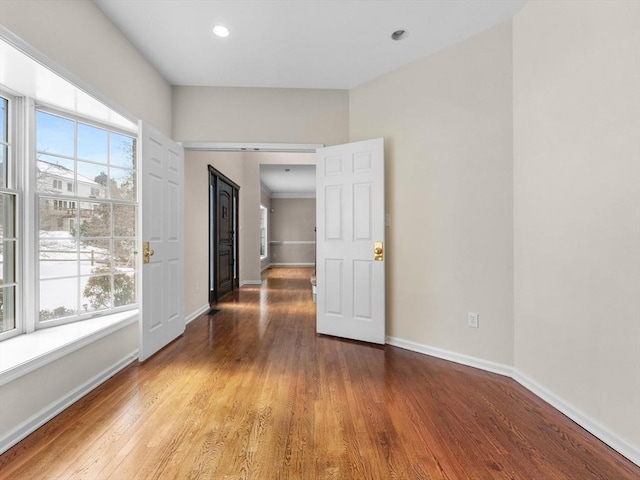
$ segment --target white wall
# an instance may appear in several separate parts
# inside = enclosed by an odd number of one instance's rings
[[[352,141],[385,137],[387,211],[391,214],[391,225],[387,230],[387,333],[392,337],[501,364],[513,365],[512,138],[512,40],[510,24],[505,24],[354,89],[350,91],[350,137]],[[480,329],[467,327],[467,312],[480,313]]]
[[[137,117],[146,121],[169,136],[172,129],[171,88],[161,75],[121,33],[91,0],[28,0],[1,0],[0,5],[0,23],[42,53],[101,93],[107,98]]]
[[[254,88],[186,87],[173,87],[174,135],[175,141],[197,141],[279,143],[305,143],[330,145],[344,143],[348,140],[348,95],[346,90]]]
[[[573,1],[529,2],[514,19],[514,41],[515,351],[515,366],[521,374],[584,416],[596,429],[600,428],[626,452],[635,450],[636,462],[640,461],[640,2]]]
[[[315,242],[316,212],[316,198],[273,198],[271,204],[273,211],[271,215],[272,220],[271,224],[273,240],[282,243],[272,244],[270,255],[271,264],[291,265],[300,264],[315,265],[315,243],[309,243],[298,244],[288,242]]]

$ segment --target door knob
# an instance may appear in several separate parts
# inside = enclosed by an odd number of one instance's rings
[[[148,264],[150,261],[150,257],[154,255],[155,251],[154,250],[150,248],[150,242],[146,241],[147,242],[143,242],[143,264]]]
[[[378,241],[374,242],[374,261],[383,261],[383,244],[384,243]]]

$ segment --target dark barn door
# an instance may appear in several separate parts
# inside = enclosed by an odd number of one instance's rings
[[[238,266],[238,240],[237,236],[238,216],[238,186],[215,169],[209,165],[209,205],[210,213],[209,217],[210,247],[209,251],[210,267],[209,303],[213,305],[223,296],[237,288],[239,283]]]

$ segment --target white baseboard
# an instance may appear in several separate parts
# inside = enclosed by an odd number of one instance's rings
[[[271,268],[272,264],[268,263],[270,264],[266,264],[266,265],[261,267],[261,272],[262,272],[270,268]]]
[[[427,355],[487,371],[501,375],[511,377],[513,370],[510,366],[490,361],[453,352],[396,338],[387,336],[386,339],[387,344]]]
[[[185,324],[188,324],[199,316],[207,311],[211,308],[209,304],[206,304],[198,309],[198,310],[185,317]]]
[[[84,396],[113,376],[121,370],[138,359],[138,350],[136,350],[117,362],[100,373],[41,410],[17,426],[0,437],[0,454],[6,451]]]
[[[247,285],[260,285],[262,284],[262,280],[242,280],[240,283],[240,287]]]
[[[534,381],[518,370],[514,370],[512,378],[540,398],[565,415],[586,430],[637,465],[640,466],[640,448],[633,445],[624,439],[616,435],[593,419],[576,408],[549,390]]]
[[[631,444],[626,440],[616,435],[552,392],[538,384],[519,371],[510,366],[437,348],[408,341],[394,337],[386,337],[387,344],[423,354],[465,365],[512,378],[528,390],[546,402],[606,444],[640,467],[640,448]]]

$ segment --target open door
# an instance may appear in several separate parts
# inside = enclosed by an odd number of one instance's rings
[[[384,189],[384,144],[382,138],[318,149],[316,167],[317,203],[317,333],[330,335],[381,344],[385,344]]]
[[[209,306],[216,304],[220,298],[239,287],[238,230],[238,200],[240,187],[210,165],[209,167]]]
[[[139,342],[139,361],[144,361],[184,332],[185,328],[184,307],[183,203],[184,191],[184,151],[182,147],[148,125],[140,122],[140,149],[138,158],[141,162],[141,195],[140,236],[143,241],[141,279],[142,288],[140,333]]]

